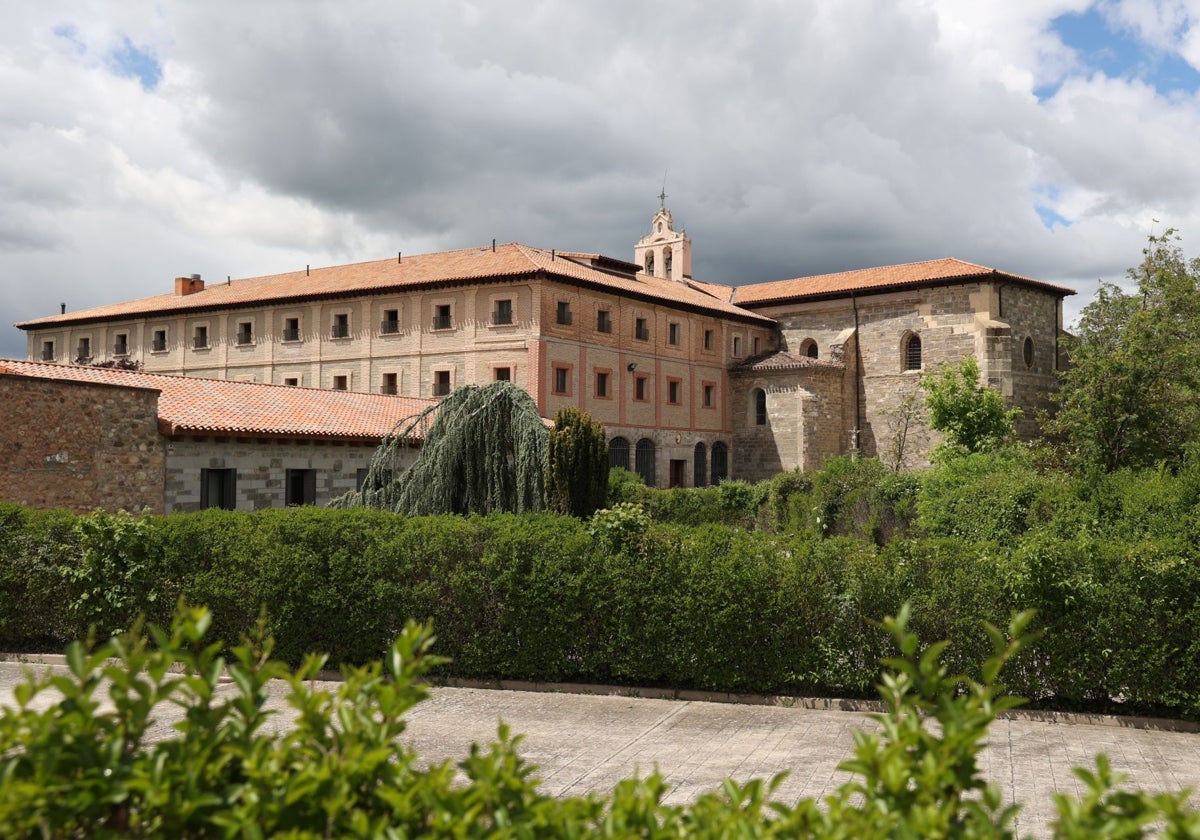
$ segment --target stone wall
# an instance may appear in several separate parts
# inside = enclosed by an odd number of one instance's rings
[[[358,471],[367,468],[376,450],[374,445],[264,439],[194,438],[173,438],[166,444],[166,510],[185,512],[199,510],[201,506],[201,469],[236,469],[236,507],[240,510],[254,510],[271,507],[283,507],[286,503],[285,477],[288,469],[316,470],[316,505],[325,505],[333,499],[357,487]],[[419,450],[414,449],[401,463],[401,468],[407,468],[415,461]]]
[[[735,478],[750,481],[766,479],[782,471],[820,469],[827,458],[844,452],[845,428],[843,424],[843,384],[845,370],[833,367],[735,371],[731,374],[734,420]],[[759,388],[766,394],[766,423],[759,424],[755,400]]]
[[[27,378],[0,373],[0,403],[5,407],[5,421],[0,427],[0,499],[36,508],[66,508],[80,513],[96,509],[162,512],[165,447],[157,428],[157,390]]]
[[[1039,412],[1055,409],[1050,396],[1058,388],[1060,363],[1057,341],[1062,331],[1060,302],[1054,296],[1025,287],[1005,286],[1000,292],[1001,299],[999,319],[1010,326],[1009,340],[1003,351],[1008,356],[1011,382],[1009,394],[1012,404],[1024,413],[1017,425],[1019,433],[1025,436],[1037,435],[1039,429],[1037,419]],[[1030,352],[1028,361],[1025,355],[1027,338]]]

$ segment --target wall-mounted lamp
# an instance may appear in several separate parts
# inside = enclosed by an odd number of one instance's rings
[[[636,362],[630,362],[627,366],[627,371],[632,372],[636,370],[637,366]]]

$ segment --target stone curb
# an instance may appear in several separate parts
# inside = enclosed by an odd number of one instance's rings
[[[771,695],[663,688],[649,688],[603,684],[561,683],[515,680],[487,680],[452,678],[437,678],[433,684],[447,687],[544,693],[590,695],[780,707],[819,711],[832,711],[862,714],[885,712],[882,701],[858,699]],[[1046,710],[1018,709],[999,713],[998,719],[1069,725],[1088,725],[1182,733],[1200,733],[1200,721],[1179,720],[1138,716],[1127,716]],[[59,654],[17,654],[0,652],[0,662],[15,662],[32,665],[66,665],[65,655]],[[322,670],[316,677],[322,681],[340,681],[342,674],[335,670]]]

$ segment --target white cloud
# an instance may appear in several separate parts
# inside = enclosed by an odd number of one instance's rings
[[[177,273],[246,276],[319,264],[509,240],[628,255],[654,208],[665,170],[670,206],[695,239],[697,277],[738,282],[949,255],[1080,287],[1084,303],[1096,277],[1120,280],[1154,219],[1198,232],[1200,166],[1185,154],[1200,127],[1200,104],[1185,95],[1167,99],[1145,85],[1088,75],[1048,27],[1056,15],[1090,9],[1089,0],[1026,0],[971,4],[947,0],[766,0],[685,10],[670,5],[617,2],[357,3],[96,3],[15,5],[0,38],[0,289],[12,320],[51,313],[64,298],[72,308],[161,292]],[[1146,41],[1195,57],[1195,5],[1129,0],[1104,6],[1107,14]],[[162,80],[149,91],[106,60],[127,41],[161,61]],[[0,329],[0,354],[24,353],[21,334]],[[1069,220],[1048,230],[1035,209],[1039,204]],[[1042,103],[1033,92],[1062,84]]]

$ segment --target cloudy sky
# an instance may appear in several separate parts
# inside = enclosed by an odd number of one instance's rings
[[[695,277],[733,284],[949,256],[1076,287],[1068,319],[1091,297],[1097,277],[1120,282],[1150,233],[1171,225],[1183,231],[1185,251],[1200,254],[1200,0],[783,0],[730,3],[652,3],[627,0],[201,2],[40,2],[5,2],[0,21],[0,356],[25,356],[25,340],[13,321],[169,291],[175,276],[200,272],[209,281],[509,240],[630,258],[634,241],[647,230],[665,178],[668,206],[693,239]]]

